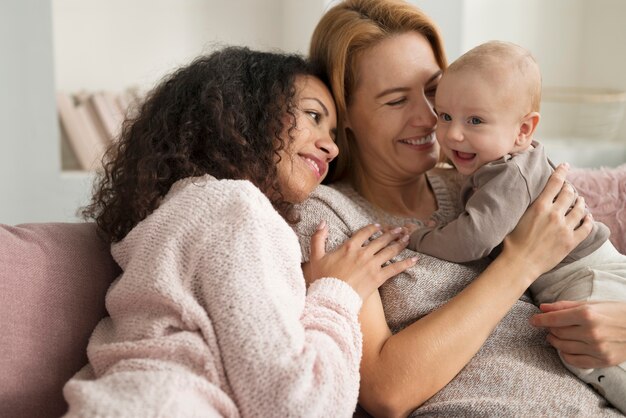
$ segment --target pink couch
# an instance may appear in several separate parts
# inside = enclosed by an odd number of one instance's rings
[[[86,363],[85,351],[89,335],[99,320],[105,315],[104,298],[106,289],[119,273],[119,268],[112,259],[107,245],[98,238],[93,224],[45,223],[14,226],[0,225],[0,316],[2,323],[2,337],[0,341],[0,369],[2,373],[0,389],[0,417],[59,417],[67,408],[61,392],[65,382]],[[581,170],[572,172],[570,178],[585,197],[596,219],[605,222],[612,230],[612,240],[621,251],[626,253],[626,164],[618,169],[606,170]]]
[[[108,245],[97,237],[94,225],[89,223],[44,223],[13,226],[0,225],[0,316],[2,323],[2,336],[0,340],[0,369],[2,373],[0,388],[0,417],[59,417],[68,409],[60,391],[65,382],[86,363],[86,347],[88,339],[97,322],[105,315],[104,296],[107,289],[119,272],[119,268],[111,258]]]

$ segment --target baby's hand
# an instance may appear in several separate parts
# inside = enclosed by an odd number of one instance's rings
[[[407,229],[409,235],[413,233],[416,230],[420,228],[420,227],[418,224],[414,223],[405,223],[403,227]]]
[[[425,224],[426,227],[434,228],[438,226],[438,225],[437,221],[433,220],[434,219],[430,219],[426,221]]]
[[[397,225],[389,224],[385,224],[381,226],[381,231],[382,233],[386,233],[396,229],[398,227]],[[409,233],[412,231],[407,231],[402,227],[399,228],[403,228],[401,232],[405,234]]]
[[[433,228],[437,226],[437,222],[434,220],[430,219],[426,221],[422,225],[415,223],[405,223],[403,227],[407,230],[409,235],[416,231],[418,229],[426,227],[431,228]]]

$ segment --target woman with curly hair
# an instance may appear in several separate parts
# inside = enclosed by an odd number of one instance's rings
[[[388,264],[405,247],[408,236],[400,229],[380,234],[378,225],[365,226],[335,252],[325,254],[326,227],[322,222],[312,240],[310,286],[306,289],[298,240],[290,225],[298,221],[293,205],[305,199],[326,175],[328,164],[338,153],[334,142],[336,115],[332,95],[313,70],[301,57],[231,47],[212,53],[175,72],[152,91],[134,119],[126,122],[119,143],[110,151],[91,204],[83,211],[112,243],[112,255],[124,271],[108,291],[106,305],[110,316],[99,322],[88,345],[89,364],[67,383],[63,391],[70,407],[68,416],[351,416],[358,397],[361,336],[357,316],[363,300],[386,280],[416,262],[415,258]]]

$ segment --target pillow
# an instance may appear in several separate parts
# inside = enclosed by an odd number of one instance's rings
[[[623,164],[615,168],[583,169],[571,169],[568,178],[585,200],[595,220],[602,222],[608,226],[611,231],[610,240],[622,254],[626,254],[626,164]]]
[[[106,313],[104,305],[106,290],[120,271],[111,256],[108,245],[97,237],[94,223],[44,223],[13,226],[0,225],[0,319],[3,325],[0,341],[0,369],[3,373],[0,388],[0,417],[58,417],[66,412],[67,406],[62,395],[62,386],[87,362],[86,347],[89,336],[98,322]]]

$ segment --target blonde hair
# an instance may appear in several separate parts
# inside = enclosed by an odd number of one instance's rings
[[[391,36],[411,32],[418,32],[427,39],[432,48],[439,67],[443,70],[447,65],[443,44],[439,31],[432,20],[423,12],[415,6],[401,0],[344,0],[326,12],[317,25],[312,36],[310,47],[310,59],[327,75],[336,103],[338,115],[338,123],[337,144],[340,152],[335,166],[328,179],[333,181],[349,177],[356,183],[361,171],[359,161],[353,158],[354,146],[353,138],[349,138],[344,125],[347,108],[357,81],[357,59],[362,52],[376,45],[381,41]]]
[[[501,41],[488,41],[468,51],[456,60],[446,69],[446,73],[456,73],[465,70],[476,70],[488,73],[490,77],[498,80],[500,86],[509,86],[514,87],[514,91],[510,92],[518,102],[523,97],[529,98],[529,111],[539,112],[541,99],[541,76],[539,66],[530,52],[526,49],[514,43]],[[526,96],[521,95],[522,92],[526,92]]]

